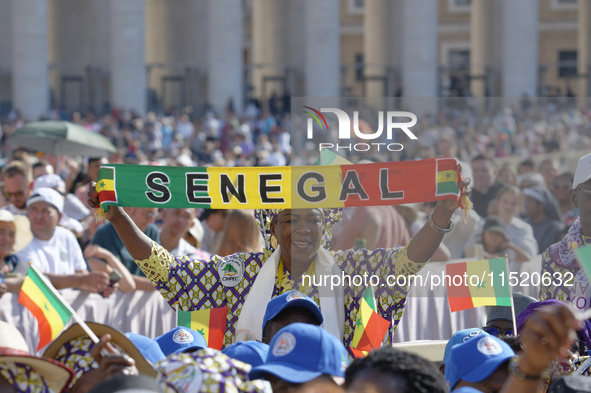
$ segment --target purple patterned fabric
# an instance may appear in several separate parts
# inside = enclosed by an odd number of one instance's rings
[[[214,308],[228,306],[227,328],[225,339],[225,345],[231,344],[235,333],[235,327],[240,311],[261,267],[267,256],[263,253],[242,253],[223,258],[217,256],[205,261],[193,261],[177,259],[169,266],[169,281],[156,283],[156,287],[172,307],[178,303],[183,310],[190,311],[205,308]],[[368,274],[384,278],[389,275],[395,275],[394,266],[401,249],[353,250],[330,252],[345,275],[351,276]],[[378,311],[383,317],[392,322],[392,332],[396,329],[405,305],[405,299],[408,289],[404,287],[383,285],[375,288],[375,294],[378,305]],[[347,348],[352,340],[356,324],[360,298],[365,286],[351,286],[344,287],[345,305],[345,333],[343,342]],[[243,279],[240,284],[234,287],[225,287],[220,283],[218,270],[219,264],[229,260],[244,262]],[[306,294],[319,303],[318,292],[314,287],[312,292]],[[413,264],[417,267],[409,273],[417,273],[424,264]],[[274,296],[281,294],[276,282],[273,292]]]
[[[10,362],[6,363],[0,363],[0,373],[12,386],[17,392],[30,393],[55,393],[48,386],[43,378],[32,367],[27,364],[19,363]]]

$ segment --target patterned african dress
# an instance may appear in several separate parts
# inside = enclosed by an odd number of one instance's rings
[[[153,243],[150,258],[136,262],[145,274],[155,285],[157,289],[171,306],[177,304],[181,310],[189,311],[228,306],[228,312],[224,346],[232,344],[235,334],[235,327],[245,300],[263,264],[271,253],[238,253],[227,257],[213,256],[207,260],[189,260],[185,258],[175,258],[157,243]],[[407,247],[388,249],[331,251],[335,261],[345,275],[352,276],[374,275],[381,278],[384,286],[374,287],[378,312],[392,323],[388,341],[398,325],[403,313],[408,286],[389,286],[385,284],[387,276],[410,276],[418,273],[426,263],[411,262],[407,256]],[[345,323],[343,342],[348,349],[352,339],[358,315],[361,295],[366,286],[344,286]],[[273,297],[291,290],[293,286],[289,272],[284,268],[276,274]],[[317,288],[311,287],[308,291],[298,288],[320,304]],[[400,279],[399,282],[410,281]]]
[[[578,309],[582,310],[590,308],[589,285],[587,280],[583,272],[575,261],[574,248],[591,243],[591,238],[581,234],[581,225],[579,217],[571,226],[568,232],[561,241],[550,246],[542,255],[542,262],[541,275],[549,273],[551,277],[550,285],[546,285],[542,282],[540,286],[540,300],[544,300],[552,298],[560,300],[567,303],[571,303]]]
[[[34,370],[30,365],[20,363],[9,362],[5,363],[0,363],[0,374],[17,392],[30,393],[57,393],[51,390],[41,375]]]

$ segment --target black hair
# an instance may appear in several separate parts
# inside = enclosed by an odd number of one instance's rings
[[[88,158],[88,164],[98,161],[99,161],[105,158],[106,157],[90,157],[92,158]]]
[[[32,165],[32,168],[35,169],[39,167],[43,167],[51,164],[46,160],[42,159],[39,159],[37,162]]]
[[[221,212],[226,210],[228,209],[204,209],[200,216],[199,215],[199,220],[202,221],[206,220],[208,217],[219,212]]]
[[[529,158],[527,158],[518,165],[518,167],[526,167],[534,169],[535,168],[535,164],[533,160]]]
[[[375,373],[383,373],[393,377],[398,377],[405,381],[405,392],[412,393],[443,393],[448,392],[444,378],[435,365],[435,364],[417,355],[399,350],[391,347],[383,347],[370,353],[364,358],[355,359],[345,372],[345,387],[350,386],[361,372],[370,370]]]
[[[473,162],[481,160],[489,162],[490,164],[494,166],[494,162],[493,161],[490,157],[483,154],[479,154],[472,158],[472,163],[475,163]]]
[[[288,307],[280,312],[280,313],[266,323],[263,329],[263,334],[262,338],[263,342],[270,343],[272,338],[273,326],[274,321],[281,321],[281,319],[288,315],[295,310],[298,312],[306,314],[311,318],[318,322],[313,324],[317,326],[321,325],[317,319],[313,312],[301,307]]]
[[[513,351],[517,353],[523,351],[524,347],[522,343],[519,335],[516,336],[512,335],[505,335],[498,337],[498,338],[510,346]]]

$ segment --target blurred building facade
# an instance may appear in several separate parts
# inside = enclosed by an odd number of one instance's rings
[[[220,112],[230,105],[239,113],[252,98],[268,108],[271,98],[280,100],[285,96],[385,96],[420,97],[455,96],[503,96],[508,97],[560,95],[591,96],[589,70],[591,63],[591,0],[0,0],[0,115],[17,108],[27,119],[34,119],[53,108],[100,112],[115,108],[145,113],[150,110],[188,109],[201,112],[208,108]]]

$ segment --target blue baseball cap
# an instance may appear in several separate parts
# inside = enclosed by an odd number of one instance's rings
[[[165,359],[166,357],[158,344],[155,340],[145,336],[135,333],[129,332],[124,334],[134,345],[143,356],[153,364],[155,364],[159,361]]]
[[[453,393],[482,393],[482,391],[474,388],[472,387],[464,386],[454,390],[453,389]]]
[[[207,343],[204,337],[198,332],[189,328],[179,326],[162,335],[155,338],[155,340],[166,357],[167,356],[173,353],[179,353],[190,352],[197,349],[207,348]]]
[[[445,368],[445,378],[451,391],[460,379],[469,382],[479,382],[487,378],[503,364],[515,355],[510,346],[498,338],[486,333],[482,333],[475,337],[453,347]]]
[[[261,378],[267,373],[292,383],[303,383],[316,378],[324,374],[343,378],[345,370],[349,364],[348,354],[342,342],[319,326],[301,323],[293,323],[283,328],[274,336],[269,345],[270,349],[263,364],[253,368],[249,374],[251,380]]]
[[[315,316],[318,321],[318,325],[322,325],[324,319],[318,306],[314,300],[302,293],[296,290],[292,290],[276,297],[270,300],[267,305],[263,320],[263,324],[262,326],[263,332],[267,322],[276,318],[283,310],[290,308],[303,308],[311,312]]]
[[[231,345],[222,350],[222,353],[231,358],[236,359],[255,367],[263,364],[267,356],[269,349],[269,345],[258,341],[244,341],[242,342],[238,342]]]
[[[449,357],[452,347],[456,345],[467,341],[467,340],[477,336],[483,333],[485,333],[482,329],[478,328],[469,328],[471,329],[466,329],[458,331],[451,337],[446,345],[442,362],[442,364],[446,364],[447,360]]]

